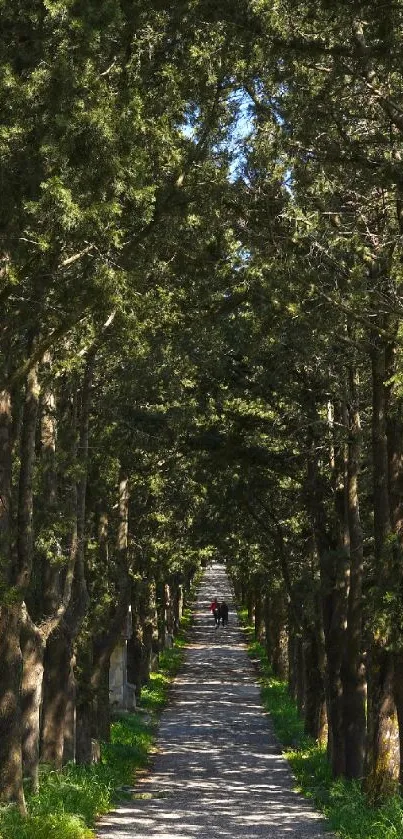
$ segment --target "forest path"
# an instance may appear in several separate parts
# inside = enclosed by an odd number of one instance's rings
[[[194,624],[190,632],[185,662],[172,688],[169,706],[162,714],[157,745],[159,750],[150,773],[136,788],[137,797],[103,819],[98,830],[98,839],[194,839],[198,837],[229,839],[323,839],[329,835],[320,816],[304,798],[293,791],[294,781],[287,763],[282,756],[269,718],[263,710],[258,687],[234,611],[232,592],[223,566],[215,565],[206,570],[198,593]],[[230,607],[229,627],[215,629],[208,608],[214,595],[225,599]]]

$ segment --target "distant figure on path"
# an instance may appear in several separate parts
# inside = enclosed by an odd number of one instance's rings
[[[228,623],[228,606],[225,601],[222,601],[222,602],[219,607],[219,615],[218,622],[219,624],[221,618],[222,625],[223,627],[227,625]]]
[[[210,610],[212,613],[214,617],[215,626],[217,627],[219,623],[219,605],[217,597],[217,595],[213,600],[210,606]]]

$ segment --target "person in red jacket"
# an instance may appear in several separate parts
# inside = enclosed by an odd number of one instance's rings
[[[218,599],[219,598],[215,597],[212,602],[210,606],[210,610],[212,613],[214,617],[214,621],[216,626],[218,626],[219,618],[219,606]]]

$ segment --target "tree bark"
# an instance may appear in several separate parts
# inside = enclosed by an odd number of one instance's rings
[[[142,661],[142,665],[141,680],[143,685],[148,683],[152,669],[154,668],[155,658],[157,650],[157,626],[156,605],[155,584],[153,580],[144,580],[143,594],[140,599],[140,618],[142,622],[142,629],[144,653]]]
[[[73,645],[88,607],[88,595],[85,577],[84,559],[86,498],[89,432],[89,416],[91,400],[91,387],[95,361],[95,347],[89,354],[83,378],[81,400],[79,443],[75,454],[73,445],[73,463],[79,464],[80,474],[78,481],[73,477],[70,494],[70,501],[72,516],[72,530],[70,544],[70,555],[73,559],[74,576],[69,604],[56,632],[49,638],[45,656],[45,671],[42,722],[42,760],[58,769],[62,766],[64,750],[64,732],[69,693],[69,685],[71,677],[71,662],[73,655]],[[73,428],[73,442],[75,436]]]
[[[173,602],[174,624],[174,630],[176,634],[179,630],[183,614],[184,604],[184,597],[183,586],[180,582],[176,582],[174,587]]]
[[[22,781],[21,719],[20,692],[22,673],[22,658],[20,645],[21,607],[18,602],[11,605],[3,605],[0,614],[0,660],[2,664],[0,687],[0,780],[1,801],[5,803],[16,802],[22,814],[26,815],[26,807]]]
[[[288,661],[287,657],[288,649],[287,614],[287,607],[284,592],[280,589],[272,592],[270,600],[271,606],[269,622],[270,643],[271,651],[271,662],[274,676],[282,680],[287,679],[288,669]]]
[[[40,705],[42,697],[45,646],[50,635],[60,623],[69,603],[73,575],[74,555],[71,555],[66,568],[63,591],[60,584],[60,569],[50,562],[47,556],[43,558],[42,576],[43,592],[40,614],[42,621],[35,626],[25,606],[22,638],[23,644],[23,678],[22,691],[23,705],[22,712],[24,773],[30,777],[33,789],[37,790],[39,773]],[[55,401],[52,392],[46,388],[42,395],[41,440],[41,453],[43,469],[43,491],[44,503],[41,509],[42,525],[46,530],[53,526],[56,509],[57,483],[55,458],[56,448],[56,422],[54,414]],[[54,552],[58,555],[60,546],[55,542]]]
[[[35,447],[36,425],[39,401],[39,389],[37,375],[37,365],[34,365],[28,375],[22,425],[17,525],[17,548],[18,562],[17,585],[25,594],[31,577],[33,558],[33,477],[35,458]],[[39,753],[38,732],[43,670],[43,640],[34,625],[24,620],[22,637],[23,663],[21,694],[22,757],[24,770],[30,777],[33,789],[36,793],[39,788]]]
[[[315,431],[318,422],[312,424],[311,431],[310,454],[308,462],[308,476],[309,490],[308,501],[311,513],[315,542],[319,560],[321,595],[321,606],[326,654],[326,682],[329,756],[334,778],[345,773],[345,745],[343,725],[343,697],[341,673],[345,638],[345,629],[348,579],[348,558],[345,546],[341,544],[340,533],[344,534],[344,526],[338,521],[338,536],[332,533],[332,523],[328,519],[325,501],[323,477],[319,474],[318,457],[318,447]],[[344,478],[344,457],[341,457],[342,466],[337,468],[336,484],[343,484]],[[344,516],[344,485],[342,510],[339,514]]]
[[[5,552],[3,577],[4,593],[12,605],[2,603],[0,621],[0,659],[2,663],[2,673],[0,693],[0,767],[1,795],[3,801],[16,800],[22,813],[27,812],[22,784],[22,719],[20,697],[22,678],[22,657],[20,643],[20,634],[22,618],[21,602],[30,581],[32,566],[33,540],[32,518],[33,512],[33,496],[32,487],[35,456],[35,436],[38,399],[37,365],[28,373],[24,405],[20,452],[20,466],[17,523],[17,561],[15,570],[12,565],[10,542],[11,464],[10,430],[11,418],[11,399],[5,391],[1,396],[0,409],[0,444],[1,448],[0,487],[2,513],[0,517],[1,545]]]
[[[117,540],[117,564],[119,597],[115,608],[108,614],[106,631],[96,634],[90,648],[85,641],[81,649],[80,662],[81,677],[78,686],[77,709],[77,763],[86,764],[92,762],[94,742],[98,754],[100,742],[100,733],[98,727],[98,711],[101,701],[101,691],[105,669],[109,669],[109,660],[116,643],[126,629],[128,612],[131,598],[131,580],[129,574],[128,549],[129,486],[126,472],[121,468],[119,480],[118,498],[119,518]]]
[[[17,802],[21,812],[26,812],[22,778],[21,727],[20,691],[22,671],[22,661],[20,645],[21,605],[16,589],[13,589],[14,571],[11,550],[11,488],[12,484],[11,455],[11,425],[12,421],[10,393],[5,389],[0,394],[0,548],[2,560],[0,568],[1,594],[0,619],[0,659],[1,663],[0,694],[0,795],[2,803]]]
[[[273,653],[271,631],[271,609],[270,594],[268,590],[266,590],[263,607],[263,617],[265,629],[265,646],[267,658],[270,665],[272,665]]]
[[[353,779],[362,779],[364,770],[366,727],[366,679],[362,653],[362,621],[363,538],[359,508],[358,479],[361,448],[361,429],[358,405],[357,378],[354,372],[350,370],[350,393],[348,461],[347,483],[348,491],[348,513],[350,540],[350,583],[349,587],[346,644],[343,671],[344,728],[346,761],[345,772],[347,777]]]
[[[289,663],[288,676],[288,690],[291,697],[297,704],[299,713],[303,714],[303,669],[302,646],[302,640],[300,635],[296,631],[291,622],[290,624],[288,646],[288,659]]]
[[[324,733],[323,729],[324,723],[324,707],[326,703],[324,677],[321,661],[320,643],[318,639],[318,634],[313,626],[311,629],[304,632],[303,644],[304,694],[302,706],[303,706],[304,726],[305,733],[312,737],[317,741],[322,742]]]
[[[389,494],[390,526],[394,536],[390,548],[389,590],[394,590],[394,598],[397,603],[397,613],[395,608],[392,620],[392,630],[391,634],[394,648],[393,661],[394,683],[394,698],[397,715],[399,734],[399,782],[403,784],[403,668],[402,629],[400,615],[401,608],[400,604],[403,587],[403,400],[395,392],[395,375],[397,371],[397,359],[396,342],[391,342],[386,349],[385,361],[387,382],[386,387],[386,427],[388,458],[388,486]],[[394,325],[396,338],[397,337],[398,321]]]
[[[247,608],[247,613],[248,625],[251,626],[254,624],[254,614],[255,606],[254,593],[253,588],[251,582],[249,582],[248,585],[246,598]]]
[[[70,762],[72,763],[76,761],[76,693],[75,666],[75,656],[73,655],[70,664],[70,668],[64,726],[63,759],[62,757],[63,764]]]
[[[61,769],[63,762],[65,722],[73,645],[73,640],[66,625],[62,623],[49,638],[45,651],[42,717],[41,748],[41,760],[56,769]]]
[[[45,641],[38,628],[30,619],[24,608],[24,619],[22,623],[21,638],[21,645],[23,661],[23,670],[21,690],[22,734],[22,750],[24,775],[30,779],[32,791],[36,794],[39,790],[39,748],[40,708],[41,704],[44,666],[44,659]]]
[[[256,640],[262,641],[264,628],[263,613],[262,579],[255,582],[255,604],[254,627],[254,632]]]
[[[396,789],[399,770],[396,758],[397,718],[394,696],[394,667],[393,654],[386,646],[387,641],[379,631],[373,635],[369,657],[368,690],[368,741],[365,786],[369,799],[377,803]],[[378,570],[380,589],[388,588],[389,568],[389,559],[387,553],[387,538],[391,531],[389,499],[388,452],[386,429],[386,348],[383,339],[374,340],[371,353],[372,367],[372,385],[373,401],[372,434],[374,499],[374,542],[375,566]]]
[[[28,375],[25,401],[24,406],[20,457],[21,461],[19,481],[17,525],[17,549],[18,561],[17,584],[18,588],[25,593],[31,577],[33,554],[33,475],[35,459],[35,446],[36,424],[39,401],[39,391],[37,375],[37,366],[33,366]]]

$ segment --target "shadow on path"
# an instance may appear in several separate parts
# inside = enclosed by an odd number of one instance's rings
[[[303,797],[293,791],[294,782],[287,763],[281,755],[269,718],[262,709],[259,692],[234,613],[232,592],[223,566],[215,565],[206,571],[199,591],[194,622],[184,665],[173,686],[170,704],[162,715],[158,740],[159,751],[150,775],[137,786],[135,800],[122,806],[99,824],[98,839],[192,839],[196,837],[219,837],[225,839],[322,839],[329,836],[319,815]],[[225,598],[230,606],[229,627],[215,629],[208,605],[216,593],[219,599]]]

